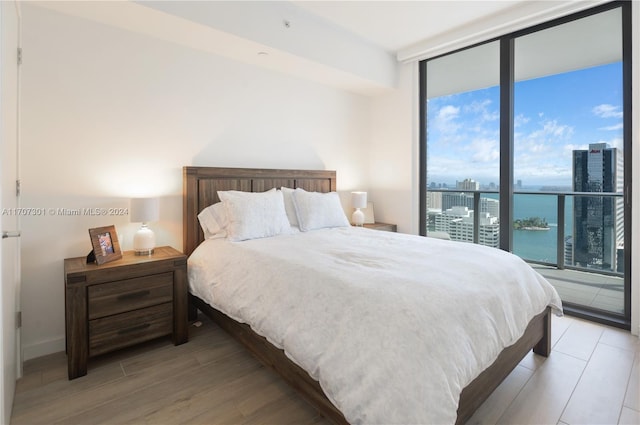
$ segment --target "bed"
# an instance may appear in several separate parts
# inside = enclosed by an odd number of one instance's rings
[[[244,169],[200,167],[185,167],[183,171],[183,185],[184,254],[191,255],[199,245],[210,247],[215,252],[220,242],[205,241],[197,216],[204,208],[219,201],[218,191],[233,190],[247,192],[264,192],[270,189],[283,187],[300,188],[310,192],[328,193],[336,190],[336,175],[334,171]],[[200,310],[243,344],[263,363],[273,369],[326,417],[336,423],[348,423],[343,412],[336,407],[335,393],[328,397],[317,379],[317,371],[308,372],[298,365],[305,362],[291,360],[291,353],[285,353],[273,339],[269,340],[256,332],[243,320],[230,318],[239,316],[235,313],[227,314],[215,308],[197,290],[193,290],[198,296],[190,294],[191,317],[195,316],[195,309]],[[448,422],[464,423],[531,349],[537,354],[548,356],[550,352],[551,307],[547,307],[535,314],[522,325],[523,333],[511,344],[495,355],[495,360],[460,391],[454,419]],[[364,244],[376,231],[365,230],[360,233],[355,229],[337,229],[333,234],[337,237],[362,239]],[[273,251],[286,251],[286,244],[281,240],[267,242],[275,244]],[[408,245],[413,237],[399,235],[387,242],[392,243],[397,240]],[[366,417],[357,419],[350,409],[347,413],[352,422],[369,422]],[[327,236],[320,231],[314,235],[322,244]],[[559,299],[554,302],[556,311],[560,310]],[[439,241],[435,243],[454,243],[447,241]],[[217,251],[222,258],[223,251]],[[293,235],[291,241],[299,236]],[[325,390],[328,385],[324,382]]]

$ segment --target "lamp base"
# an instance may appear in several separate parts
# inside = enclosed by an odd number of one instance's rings
[[[152,249],[144,250],[135,250],[135,255],[138,256],[149,256],[153,254],[154,252],[154,248],[150,248]]]
[[[364,213],[359,209],[361,208],[356,208],[352,215],[352,223],[356,226],[363,226],[365,220]]]
[[[155,233],[144,224],[135,234],[133,240],[133,248],[136,255],[149,255],[153,254],[155,246]]]

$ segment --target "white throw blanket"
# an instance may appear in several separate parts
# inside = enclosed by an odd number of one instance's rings
[[[523,333],[529,321],[549,305],[560,315],[562,302],[554,288],[520,258],[500,250],[477,245],[357,228],[336,228],[241,242],[230,242],[224,239],[209,240],[200,245],[188,259],[189,291],[237,321],[247,323],[259,334],[264,336],[318,381],[328,397],[352,424],[442,424],[455,422],[460,393],[478,374],[492,364],[502,349],[514,343]]]

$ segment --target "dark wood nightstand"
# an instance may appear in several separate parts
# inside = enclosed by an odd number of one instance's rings
[[[154,254],[147,256],[136,256],[133,251],[124,252],[121,259],[101,265],[87,264],[85,257],[70,258],[64,260],[66,327],[65,333],[69,380],[86,374],[88,358],[165,335],[171,335],[175,346],[188,341],[188,322],[187,315],[188,293],[186,270],[186,256],[171,247],[156,247]]]
[[[377,222],[375,223],[364,224],[363,227],[376,230],[387,231],[396,232],[397,230],[397,224],[379,223]]]

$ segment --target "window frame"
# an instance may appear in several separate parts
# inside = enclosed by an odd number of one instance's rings
[[[432,60],[499,40],[500,46],[500,176],[499,182],[500,217],[509,219],[500,219],[500,249],[513,252],[513,207],[514,191],[513,186],[514,118],[514,50],[515,40],[520,37],[614,9],[620,8],[622,17],[623,126],[624,170],[624,220],[625,224],[624,247],[625,272],[624,277],[624,315],[618,315],[614,313],[608,314],[581,306],[566,303],[565,311],[576,316],[627,329],[631,327],[631,277],[632,239],[631,230],[632,224],[631,203],[632,181],[632,26],[631,2],[623,1],[614,1],[539,24],[498,37],[493,38],[423,60],[419,62],[419,206],[419,234],[427,237],[427,131],[427,63]]]

